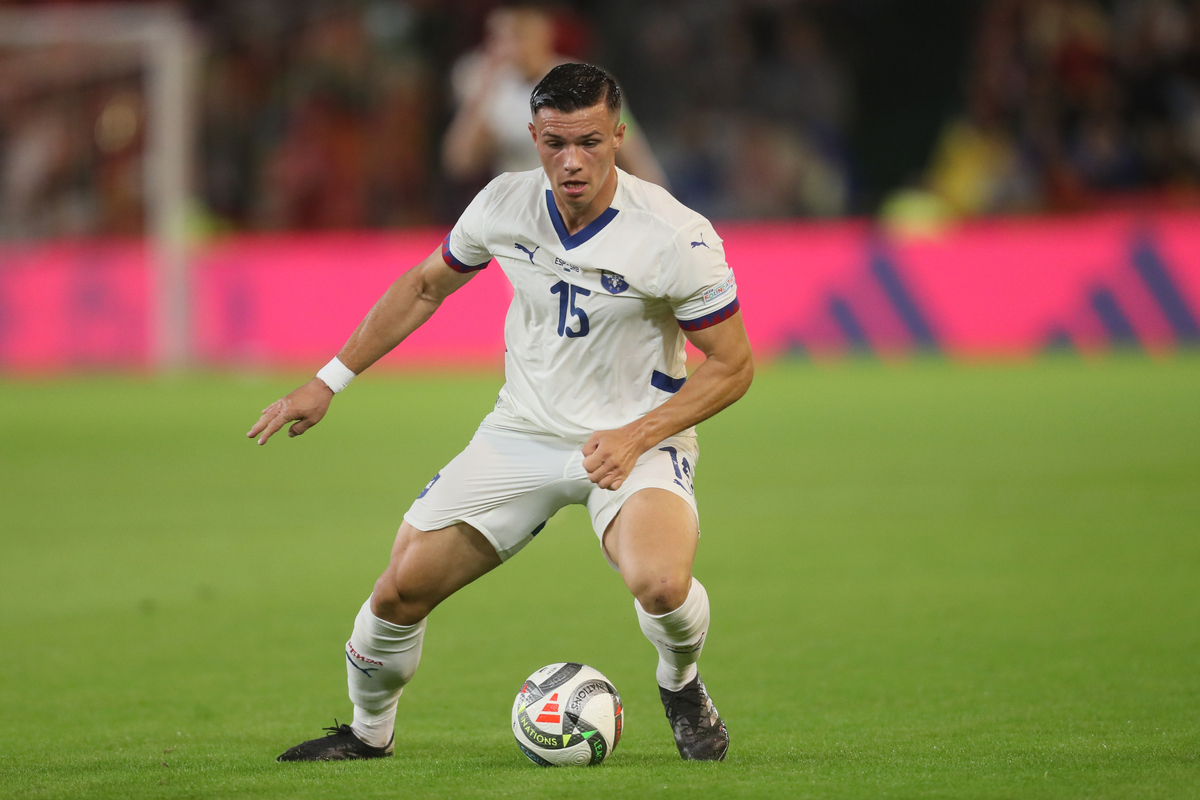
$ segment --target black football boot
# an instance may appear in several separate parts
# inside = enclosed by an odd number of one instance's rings
[[[729,743],[729,736],[725,725],[698,675],[676,693],[660,687],[660,696],[680,754],[684,760],[719,761],[724,760]]]
[[[385,747],[376,747],[366,744],[355,735],[348,724],[338,724],[335,718],[335,726],[322,729],[328,732],[325,736],[304,742],[287,750],[276,759],[281,762],[294,761],[333,761],[392,757],[394,748],[394,735]]]

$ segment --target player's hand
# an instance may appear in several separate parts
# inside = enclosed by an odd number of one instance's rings
[[[285,425],[294,421],[288,432],[289,438],[300,435],[320,421],[326,414],[334,393],[321,379],[314,378],[264,409],[260,418],[247,433],[248,438],[258,437],[257,444],[262,445]]]
[[[603,489],[618,490],[636,464],[637,460],[645,450],[638,437],[622,429],[598,431],[591,435],[582,450],[585,457],[582,463],[591,481]]]

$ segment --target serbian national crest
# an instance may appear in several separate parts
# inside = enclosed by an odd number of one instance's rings
[[[601,270],[601,281],[604,288],[612,294],[619,294],[627,290],[629,286],[622,275],[605,270]]]

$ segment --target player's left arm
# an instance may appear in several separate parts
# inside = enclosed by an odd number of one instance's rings
[[[643,417],[621,428],[593,433],[583,448],[585,457],[583,465],[592,481],[604,489],[619,489],[642,454],[660,442],[714,415],[743,396],[749,387],[753,377],[753,357],[740,311],[729,318],[709,327],[685,333],[690,342],[706,356],[705,360],[670,399]]]

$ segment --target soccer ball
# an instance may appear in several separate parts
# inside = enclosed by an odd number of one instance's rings
[[[589,765],[602,763],[620,741],[623,717],[621,701],[615,688],[598,670],[582,664],[568,662],[551,664],[533,673],[524,683],[514,702],[512,710],[512,729],[521,751],[532,761],[540,766]]]

